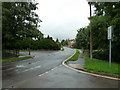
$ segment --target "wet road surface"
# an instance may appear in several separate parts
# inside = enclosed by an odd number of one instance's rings
[[[32,55],[35,55],[35,58],[18,62],[13,63],[6,65],[3,66],[3,88],[12,88],[10,87],[17,88],[118,88],[118,81],[114,80],[107,79],[93,76],[84,74],[83,73],[79,73],[68,68],[67,68],[61,64],[61,62],[68,58],[68,57],[74,53],[74,50],[67,48],[65,48],[65,51],[52,51],[32,52]]]
[[[74,53],[74,50],[67,48],[66,47],[64,51],[37,51],[31,52],[31,55],[36,56],[32,59],[31,59],[20,61],[15,62],[11,63],[3,64],[2,71],[2,81],[3,87],[10,87],[17,83],[18,83],[24,80],[27,80],[34,77],[38,75],[46,72],[58,66],[62,63],[62,61],[66,59]],[[27,51],[25,54],[28,53]]]
[[[118,81],[107,79],[102,78],[89,75],[81,73],[79,73],[70,69],[67,68],[62,65],[59,66],[48,72],[41,75],[35,77],[26,81],[24,81],[18,84],[14,85],[15,87],[13,88],[22,88],[20,87],[25,88],[118,88]]]

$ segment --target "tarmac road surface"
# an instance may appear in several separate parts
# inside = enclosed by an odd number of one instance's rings
[[[81,73],[79,73],[63,66],[61,63],[63,61],[73,54],[75,50],[69,48],[63,47],[66,49],[63,51],[35,51],[30,53],[35,56],[33,59],[24,60],[22,61],[18,61],[13,63],[7,64],[3,64],[3,71],[2,69],[3,75],[3,88],[118,88],[118,84],[119,84],[117,80],[113,80],[97,77]]]

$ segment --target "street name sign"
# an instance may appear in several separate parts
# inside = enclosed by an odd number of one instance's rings
[[[112,39],[112,26],[109,26],[108,29],[108,40]]]

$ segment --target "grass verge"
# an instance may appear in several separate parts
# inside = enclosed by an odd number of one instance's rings
[[[33,57],[31,56],[27,56],[25,57],[13,58],[8,59],[4,59],[0,60],[0,62],[8,62],[15,61],[28,59]]]
[[[66,61],[74,61],[78,60],[78,58],[80,54],[79,50],[77,49],[76,48],[76,53],[69,59]]]
[[[112,66],[110,67],[109,68],[109,63],[106,61],[104,61],[92,58],[94,59],[92,61],[91,62],[89,57],[86,57],[85,60],[85,64],[84,69],[90,70],[93,71],[106,73],[113,74],[120,75],[120,73],[118,67],[120,64],[112,62]]]
[[[64,48],[61,48],[61,51],[64,51]]]

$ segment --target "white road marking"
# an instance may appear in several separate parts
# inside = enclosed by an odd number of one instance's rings
[[[60,65],[54,68],[53,68],[50,70],[46,72],[39,75],[37,76],[42,76],[50,72],[51,71],[52,71],[60,66],[62,66],[61,63]]]
[[[41,65],[31,68],[27,69],[21,72],[25,72],[31,70],[36,69],[41,67]]]
[[[15,69],[17,67],[12,67],[14,68],[9,68],[2,71],[7,71]]]
[[[2,71],[7,71],[12,70],[17,68],[26,67],[23,65],[17,65],[17,66],[10,68],[4,70]]]

